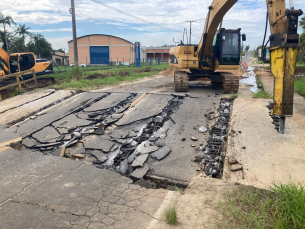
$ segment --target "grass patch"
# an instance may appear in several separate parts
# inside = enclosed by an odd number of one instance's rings
[[[74,71],[74,67],[66,67],[67,71],[59,73],[50,74],[50,76],[55,78],[56,82],[56,85],[52,85],[52,88],[57,89],[92,89],[97,88],[102,85],[115,85],[120,83],[124,81],[133,81],[144,77],[158,74],[159,72],[167,69],[169,64],[161,64],[159,65],[145,66],[138,68],[131,66],[116,67],[107,69],[98,70],[86,71],[86,68],[79,68],[79,71],[77,72]],[[92,79],[87,79],[87,77],[96,74],[104,74],[109,75],[109,77]],[[152,69],[148,72],[139,72],[139,70],[147,68],[148,66]],[[125,76],[121,76],[119,72],[126,72],[129,73]],[[64,70],[64,67],[60,67],[60,69]],[[94,68],[91,65],[90,68]]]
[[[238,93],[235,93],[231,92],[230,97],[230,99],[236,99],[238,97]]]
[[[11,92],[13,93],[9,96],[12,97],[16,96],[20,94],[19,89],[15,88],[14,92]]]
[[[177,216],[176,207],[175,205],[171,207],[170,206],[167,210],[166,208],[165,214],[165,218],[167,223],[170,224],[174,225],[177,224]]]
[[[225,193],[225,201],[220,201],[217,207],[222,213],[224,217],[224,221],[216,221],[217,228],[273,228],[277,229],[288,228],[295,229],[300,228],[304,228],[305,222],[305,191],[303,186],[299,184],[290,183],[288,184],[280,184],[282,185],[272,184],[269,188],[269,190],[263,190],[251,187],[241,187],[231,192]]]
[[[257,86],[260,90],[264,90],[264,89],[261,79],[260,80],[259,75],[256,75],[256,82]]]
[[[259,91],[255,93],[252,93],[252,97],[255,98],[261,98],[272,99],[273,97],[271,94],[271,93],[264,91]]]
[[[296,92],[304,97],[305,97],[305,77],[297,77],[299,78],[295,78],[294,87],[294,88]]]

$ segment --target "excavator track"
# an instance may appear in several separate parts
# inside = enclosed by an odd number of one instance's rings
[[[189,77],[187,72],[181,71],[176,71],[174,74],[174,86],[175,92],[187,92],[189,87]]]
[[[231,73],[221,73],[222,78],[223,76],[223,81],[220,90],[221,91],[224,93],[237,93],[239,89],[239,77],[234,75]]]

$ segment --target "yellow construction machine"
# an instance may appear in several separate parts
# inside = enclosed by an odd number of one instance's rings
[[[50,61],[42,62],[36,62],[36,59],[33,53],[15,53],[8,55],[8,54],[5,50],[0,47],[0,68],[3,70],[0,70],[0,78],[1,80],[1,76],[7,75],[27,70],[32,69],[36,70],[35,71],[36,75],[41,75],[48,74],[53,72],[53,67],[51,62]],[[28,78],[32,77],[32,73],[28,73],[23,75],[23,78]]]
[[[188,91],[189,81],[200,80],[203,78],[209,78],[214,85],[222,88],[223,92],[228,93],[232,92],[237,93],[239,85],[239,77],[227,72],[221,72],[221,70],[230,69],[238,69],[240,61],[240,40],[246,40],[245,35],[240,36],[240,29],[234,30],[227,30],[221,27],[217,30],[218,27],[226,13],[238,0],[214,0],[209,8],[205,23],[202,37],[198,45],[186,44],[181,44],[170,49],[169,66],[177,67],[183,69],[187,69],[190,71],[176,71],[174,77],[174,86],[176,92],[184,92]],[[285,0],[266,0],[267,12],[271,34],[269,38],[270,44],[270,59],[271,71],[274,76],[274,100],[272,113],[280,118],[280,132],[283,132],[285,117],[292,115],[293,109],[294,77],[297,55],[299,44],[299,34],[297,34],[298,21],[298,17],[303,14],[302,10],[295,10],[293,6],[292,0],[290,0],[290,9],[285,9]]]

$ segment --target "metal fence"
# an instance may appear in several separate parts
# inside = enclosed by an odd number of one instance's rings
[[[108,58],[103,59],[99,59],[98,62],[103,64],[90,64],[89,62],[89,58],[86,58],[86,63],[80,63],[80,67],[85,71],[102,70],[114,68],[116,68],[135,67],[135,60],[131,61],[130,59],[126,60],[123,58],[110,58],[110,61]],[[144,58],[142,59],[141,60],[141,66],[147,66],[158,65],[166,63],[168,63],[168,59],[164,58],[163,59],[159,58]],[[65,65],[63,66],[58,66],[54,61],[53,63],[53,72],[56,73],[64,72],[72,68],[73,67]],[[97,60],[93,60],[92,57],[90,61],[92,63],[97,63]]]

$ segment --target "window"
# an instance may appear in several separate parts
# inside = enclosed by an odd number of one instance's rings
[[[240,40],[239,33],[225,32],[224,32],[221,37],[222,46],[221,51],[221,64],[226,65],[239,65],[240,55]]]
[[[20,61],[19,59],[20,65],[20,71],[23,71],[31,69],[35,64],[35,60],[33,55],[31,54],[22,54],[24,55],[20,55]]]
[[[11,74],[18,72],[19,72],[18,65],[18,56],[10,56],[9,60],[10,66],[10,70]]]

